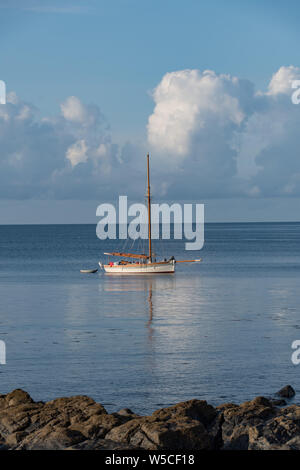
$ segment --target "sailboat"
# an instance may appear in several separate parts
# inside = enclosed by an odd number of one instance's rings
[[[148,254],[144,254],[120,252],[103,253],[104,255],[116,257],[127,258],[117,262],[113,262],[111,261],[106,264],[99,262],[99,266],[108,274],[125,275],[156,274],[171,274],[175,272],[175,267],[177,263],[193,263],[202,261],[202,259],[186,260],[176,260],[174,256],[172,256],[167,260],[157,261],[152,249],[151,230],[151,205],[150,182],[150,175],[149,154],[147,154],[147,192],[148,216]]]

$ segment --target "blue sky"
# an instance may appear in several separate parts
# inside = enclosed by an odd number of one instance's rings
[[[102,163],[98,176],[113,184],[120,184],[118,179],[107,171],[108,164],[115,168],[121,159],[125,164],[119,173],[126,174],[126,160],[129,159],[128,176],[133,168],[139,168],[135,178],[142,178],[142,160],[135,162],[149,147],[159,163],[163,160],[168,167],[173,149],[157,132],[157,124],[161,118],[155,110],[155,105],[161,105],[160,98],[153,98],[153,91],[162,83],[166,74],[188,69],[198,71],[197,83],[202,86],[202,73],[207,69],[213,71],[217,77],[228,75],[247,81],[248,85],[239,85],[239,92],[230,91],[230,98],[239,100],[244,128],[240,133],[241,147],[238,152],[242,155],[251,154],[251,149],[244,147],[250,138],[244,129],[255,128],[252,107],[256,112],[264,106],[264,122],[269,121],[265,111],[272,105],[256,101],[255,93],[258,89],[267,94],[271,78],[282,67],[294,66],[292,78],[298,79],[300,35],[299,31],[300,5],[298,1],[258,0],[240,1],[232,0],[188,1],[170,0],[51,1],[45,0],[0,0],[0,20],[1,56],[0,79],[5,80],[8,92],[14,92],[19,100],[13,99],[9,109],[10,119],[27,104],[33,117],[27,127],[11,126],[2,131],[2,150],[7,153],[11,167],[5,166],[6,182],[11,178],[14,184],[5,186],[1,194],[2,201],[8,200],[11,208],[13,198],[25,201],[30,214],[30,200],[50,199],[81,199],[83,190],[76,191],[77,186],[91,185],[92,180],[87,178],[89,161],[95,161],[95,155],[102,144],[109,145],[110,163]],[[223,171],[219,173],[221,163],[217,155],[208,161],[201,157],[195,165],[195,154],[201,154],[198,144],[207,149],[207,153],[225,152],[226,138],[218,150],[206,141],[200,130],[203,120],[211,119],[211,112],[201,115],[201,122],[195,118],[185,155],[175,159],[173,177],[178,189],[178,199],[194,199],[198,193],[185,192],[185,186],[176,182],[175,170],[186,179],[198,171],[211,179],[211,186],[199,194],[199,198],[244,198],[246,211],[249,197],[264,198],[297,198],[300,194],[298,190],[298,165],[292,145],[288,151],[291,159],[287,162],[290,172],[284,181],[278,181],[272,164],[268,173],[266,147],[260,150],[256,162],[257,168],[264,168],[264,172],[256,170],[246,177],[248,188],[245,194],[235,184],[236,178],[230,169],[237,157],[229,155]],[[84,132],[77,125],[70,128],[70,119],[64,115],[65,122],[61,122],[62,106],[69,97],[75,97],[85,106],[95,107],[80,112],[101,116],[93,121],[93,129]],[[57,185],[49,186],[55,175],[62,170],[62,162],[52,165],[59,152],[71,162],[73,173]],[[44,156],[43,169],[37,167],[42,163],[38,156],[31,157],[37,150],[36,141],[40,142],[39,155],[43,154],[44,147],[49,142],[55,156]],[[237,113],[226,128],[231,141],[241,127]],[[114,196],[106,186],[104,193],[90,193],[89,200],[102,202],[106,194],[109,200]],[[185,91],[179,90],[181,100],[194,100],[186,92],[194,81],[185,75]],[[289,114],[288,100],[283,112],[279,100],[271,115]],[[286,147],[286,142],[297,141],[293,132],[279,143],[275,151]],[[252,105],[244,105],[243,96],[248,93],[249,83],[253,88]],[[177,197],[174,189],[157,194],[172,200]],[[226,94],[229,84],[223,80],[217,87],[217,92]],[[15,175],[10,169],[22,160],[27,162]],[[45,130],[43,120],[36,126],[36,121],[46,118],[56,122]],[[28,142],[26,149],[22,147],[30,134],[35,135],[34,145]],[[69,155],[86,154],[78,164]],[[287,118],[283,123],[277,122],[277,127],[292,128]],[[173,95],[167,118],[171,123],[174,100]],[[290,109],[294,113],[293,122],[298,122],[299,112],[295,107]],[[224,194],[219,191],[220,182],[226,178]],[[37,179],[47,181],[44,187],[37,188]],[[161,188],[168,183],[166,174],[159,184]],[[154,116],[151,130],[147,129],[150,115]],[[20,139],[19,147],[12,149],[12,142]],[[225,130],[223,126],[210,142]],[[288,218],[295,220],[294,208]],[[197,94],[199,110],[203,103]],[[282,173],[278,156],[277,171]],[[274,188],[280,185],[282,189],[276,193]],[[217,167],[216,182],[212,177]],[[237,209],[237,219],[243,209]],[[64,128],[64,136],[57,131]],[[68,187],[69,191],[63,192],[62,187]],[[253,153],[258,152],[254,144]],[[269,184],[268,174],[273,182]]]
[[[85,102],[96,102],[107,117],[113,130],[119,135],[125,138],[142,134],[154,105],[148,93],[159,83],[164,73],[187,68],[212,69],[219,73],[227,73],[251,80],[260,88],[265,87],[271,76],[280,66],[294,64],[298,56],[300,8],[298,1],[234,0],[203,1],[195,0],[164,0],[56,1],[38,1],[22,0],[18,2],[1,0],[1,38],[2,50],[1,65],[2,79],[6,81],[9,89],[15,90],[26,101],[32,102],[44,112],[56,113],[60,102],[70,95],[78,96]],[[5,4],[11,8],[4,8]]]

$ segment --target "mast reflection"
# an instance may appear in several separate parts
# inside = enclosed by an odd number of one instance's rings
[[[152,326],[153,316],[153,309],[152,290],[152,280],[149,280],[148,289],[148,295],[147,299],[148,305],[148,311],[149,313],[147,325],[148,331],[148,339],[150,344],[152,344],[153,340],[153,338],[154,330]]]

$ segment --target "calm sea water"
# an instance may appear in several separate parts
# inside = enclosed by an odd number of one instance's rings
[[[120,243],[100,241],[95,235],[95,225],[0,226],[0,339],[7,343],[7,365],[0,365],[0,394],[18,387],[26,389],[34,399],[46,400],[71,394],[87,394],[103,404],[110,412],[127,406],[140,413],[148,413],[157,408],[192,398],[205,399],[214,404],[231,401],[238,402],[263,394],[270,395],[289,382],[300,393],[300,367],[291,363],[291,342],[300,338],[300,223],[252,223],[248,224],[207,224],[205,228],[205,245],[201,253],[204,263],[177,265],[177,274],[145,277],[109,277],[101,272],[93,275],[80,274],[79,269],[95,267],[103,252],[120,248]],[[185,252],[183,241],[164,241],[163,255],[174,255],[179,259],[195,256],[194,252]]]

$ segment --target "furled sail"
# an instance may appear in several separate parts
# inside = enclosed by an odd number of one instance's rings
[[[145,254],[136,254],[130,253],[116,252],[113,252],[109,253],[103,253],[106,255],[116,256],[125,257],[140,259],[148,259],[148,256]]]

